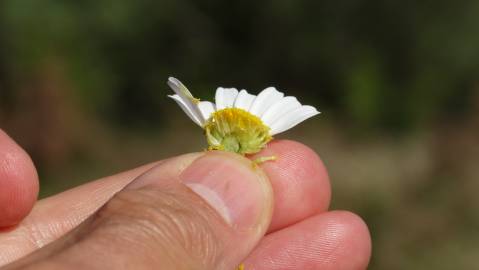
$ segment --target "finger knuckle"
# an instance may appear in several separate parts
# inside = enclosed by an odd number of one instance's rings
[[[211,213],[206,209],[201,209],[189,196],[163,190],[144,189],[120,192],[101,209],[96,214],[96,226],[107,228],[117,240],[138,244],[148,249],[154,248],[160,251],[166,251],[173,252],[173,256],[186,256],[191,259],[197,264],[212,265],[212,260],[217,259],[220,242],[217,238],[215,233],[210,225]]]

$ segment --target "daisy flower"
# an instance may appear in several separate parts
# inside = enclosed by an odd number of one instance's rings
[[[168,84],[176,94],[168,96],[175,100],[187,115],[198,125],[204,129],[210,150],[223,150],[238,153],[243,155],[256,153],[263,149],[273,136],[290,129],[305,120],[319,114],[315,107],[303,105],[293,96],[286,96],[273,87],[269,87],[260,92],[257,96],[250,94],[245,90],[239,91],[235,88],[217,88],[215,96],[215,103],[207,101],[201,101],[193,96],[189,90],[176,78],[169,77]]]

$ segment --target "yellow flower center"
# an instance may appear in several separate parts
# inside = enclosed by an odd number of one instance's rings
[[[260,151],[272,138],[270,134],[269,135],[270,128],[263,123],[260,118],[244,110],[236,108],[227,108],[215,112],[211,115],[204,127],[210,150],[221,150],[233,152],[241,154],[252,154]]]

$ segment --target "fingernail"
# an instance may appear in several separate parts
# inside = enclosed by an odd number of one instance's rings
[[[262,215],[268,214],[268,208],[271,201],[270,187],[265,176],[259,168],[253,167],[251,163],[244,158],[221,152],[211,152],[193,162],[180,176],[180,180],[194,192],[204,199],[208,204],[218,212],[229,225],[237,229],[251,229],[258,225],[261,221]]]

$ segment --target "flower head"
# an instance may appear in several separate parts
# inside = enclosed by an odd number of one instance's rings
[[[210,149],[234,152],[241,154],[252,154],[258,152],[277,134],[285,131],[295,126],[305,120],[320,113],[314,107],[300,104],[295,97],[285,95],[273,87],[269,87],[260,92],[257,96],[250,94],[245,90],[239,91],[235,88],[216,88],[215,103],[207,101],[201,101],[193,96],[187,88],[177,79],[169,77],[168,84],[176,94],[170,95],[193,121],[204,129]]]

